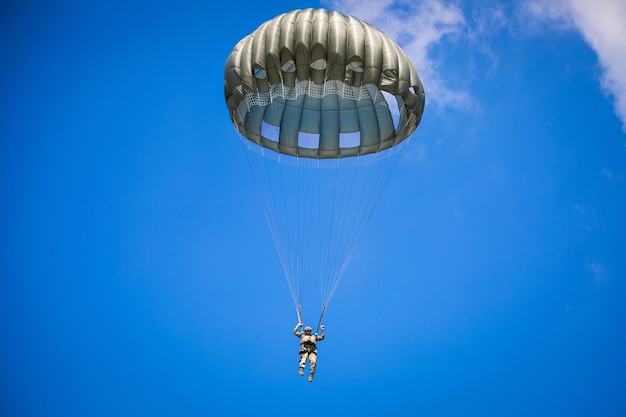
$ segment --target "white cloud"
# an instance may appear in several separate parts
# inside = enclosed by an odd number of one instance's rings
[[[601,82],[602,87],[605,93],[614,99],[615,112],[622,122],[622,128],[626,133],[626,1],[622,0],[532,0],[527,3],[529,11],[536,16],[553,20],[562,24],[571,24],[580,31],[588,44],[595,50],[603,71]]]
[[[403,152],[404,158],[414,162],[423,162],[426,158],[426,148],[423,143],[418,141],[414,146],[409,147]]]
[[[440,0],[410,1],[402,0],[328,0],[330,8],[356,17],[371,24],[395,40],[413,61],[424,86],[427,104],[443,107],[466,108],[472,106],[472,100],[467,91],[450,89],[439,75],[439,64],[430,53],[432,48],[439,43],[444,36],[461,33],[465,26],[465,20],[461,11],[458,7]]]
[[[602,284],[606,283],[607,279],[608,272],[606,268],[602,263],[598,262],[593,262],[587,261],[587,269],[592,273],[594,280],[595,284]]]
[[[595,232],[605,228],[598,218],[594,210],[591,206],[582,204],[575,204],[573,208],[572,227],[572,231],[582,237],[586,237]]]
[[[495,0],[486,0],[472,4],[471,21],[467,21],[456,2],[444,0],[323,0],[331,9],[355,16],[373,25],[396,40],[414,62],[426,91],[427,108],[433,105],[437,108],[453,107],[463,109],[477,106],[468,91],[452,87],[450,81],[442,77],[442,65],[434,52],[445,36],[462,36],[468,38],[476,50],[489,58],[495,67],[499,58],[490,51],[490,40],[509,24],[505,3]],[[602,73],[600,82],[604,93],[613,101],[615,111],[622,123],[622,128],[626,133],[626,0],[526,0],[524,7],[529,15],[547,20],[562,28],[574,28],[579,31],[598,57]]]
[[[602,166],[601,171],[602,176],[603,176],[610,181],[614,180],[617,181],[622,181],[624,177],[622,173],[618,172],[616,172],[608,168]]]
[[[608,180],[612,180],[614,178],[614,174],[610,169],[603,167],[601,170],[602,175],[608,179]]]
[[[524,5],[528,12],[533,16],[551,20],[565,27],[573,26],[573,23],[567,2],[567,0],[529,0]]]

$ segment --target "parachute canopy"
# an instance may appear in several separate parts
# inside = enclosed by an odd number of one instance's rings
[[[227,60],[224,76],[225,97],[231,120],[240,134],[261,147],[292,156],[319,159],[348,157],[376,153],[399,144],[413,133],[420,122],[425,102],[423,86],[412,63],[396,43],[374,27],[354,17],[323,9],[304,9],[286,13],[266,22],[236,45]]]

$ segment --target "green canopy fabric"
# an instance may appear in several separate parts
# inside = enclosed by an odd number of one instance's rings
[[[386,35],[370,25],[354,17],[323,9],[304,9],[286,13],[266,22],[236,45],[227,60],[224,73],[225,98],[231,119],[239,133],[252,142],[282,154],[311,158],[337,158],[375,153],[395,146],[413,133],[421,120],[425,102],[424,90],[413,64],[399,46]]]

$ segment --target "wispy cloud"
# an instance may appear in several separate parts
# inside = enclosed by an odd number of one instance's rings
[[[601,170],[602,175],[608,179],[611,180],[613,179],[615,175],[614,174],[610,169],[603,167]]]
[[[414,146],[408,147],[405,152],[403,152],[404,157],[410,161],[415,162],[423,162],[426,158],[426,147],[423,142],[418,141],[414,142]]]
[[[562,26],[571,25],[581,32],[587,43],[593,48],[597,55],[603,72],[601,79],[602,88],[607,96],[612,97],[614,101],[615,112],[622,122],[622,128],[626,133],[626,1],[622,0],[530,0],[527,4],[527,8],[533,15],[553,21]]]
[[[575,204],[573,208],[574,216],[574,226],[580,231],[585,233],[589,233],[601,226],[601,224],[598,219],[592,207],[587,205],[581,204]]]
[[[499,0],[483,0],[472,4],[471,20],[467,27],[468,37],[473,47],[490,60],[492,69],[497,67],[499,60],[498,56],[491,50],[491,42],[493,38],[499,35],[501,31],[508,29],[510,21],[504,6]]]
[[[595,262],[587,261],[587,266],[586,264],[587,269],[592,273],[594,280],[595,284],[602,284],[606,283],[607,279],[608,272],[605,266],[600,262]]]
[[[623,174],[619,172],[615,172],[609,168],[603,167],[601,169],[601,175],[610,181],[622,181],[623,179]]]
[[[443,107],[466,108],[472,106],[472,99],[467,91],[451,88],[439,75],[439,63],[431,54],[432,50],[445,36],[461,33],[465,26],[465,19],[460,9],[455,5],[439,0],[411,1],[398,0],[329,0],[325,2],[331,8],[356,17],[371,24],[388,35],[398,43],[414,63],[425,88],[427,104]]]
[[[502,30],[510,29],[511,20],[507,15],[512,8],[499,0],[485,0],[471,5],[471,16],[465,17],[457,2],[445,0],[322,0],[328,7],[357,17],[373,25],[387,34],[400,44],[414,62],[424,85],[427,97],[427,107],[467,109],[477,106],[470,92],[462,88],[454,88],[452,81],[442,74],[442,63],[438,57],[437,47],[442,43],[445,37],[458,36],[469,42],[475,51],[489,58],[494,69],[498,63],[498,57],[490,50],[490,41]],[[613,101],[616,114],[622,122],[622,128],[626,133],[626,0],[526,0],[522,7],[527,15],[544,22],[549,21],[553,27],[577,29],[597,55],[602,72],[600,81],[604,93]],[[525,24],[533,24],[531,20],[526,20]]]

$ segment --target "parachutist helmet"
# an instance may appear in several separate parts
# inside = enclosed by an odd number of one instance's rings
[[[307,331],[310,331],[308,332],[312,331],[312,328],[310,326],[306,326],[304,329],[305,333]]]

